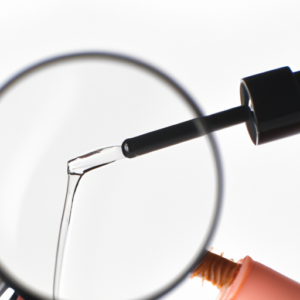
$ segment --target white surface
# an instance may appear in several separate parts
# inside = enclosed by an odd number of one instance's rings
[[[300,70],[299,1],[253,1],[63,1],[42,2],[38,1],[18,1],[2,2],[0,12],[0,82],[4,82],[12,74],[31,63],[56,54],[81,50],[109,50],[133,55],[152,63],[170,74],[187,88],[196,99],[208,114],[239,105],[239,79],[246,76],[288,65],[295,71]],[[218,230],[213,243],[217,252],[225,251],[225,256],[236,260],[248,254],[253,258],[298,281],[300,262],[299,252],[300,248],[299,187],[299,162],[300,135],[267,145],[254,147],[243,124],[217,133],[225,170],[225,203]],[[202,288],[199,280],[195,279],[184,284],[165,299],[214,299],[215,292]]]

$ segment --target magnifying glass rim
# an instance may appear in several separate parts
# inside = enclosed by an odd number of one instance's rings
[[[62,55],[41,61],[26,68],[12,77],[0,87],[0,104],[1,102],[1,96],[23,77],[38,70],[43,67],[70,60],[75,59],[75,60],[84,58],[99,59],[105,59],[117,61],[133,65],[149,72],[160,78],[184,98],[197,116],[203,116],[202,111],[193,99],[176,81],[166,74],[155,67],[138,59],[125,55],[117,53],[92,51],[90,52],[80,52]],[[213,219],[210,230],[205,242],[202,250],[188,269],[184,271],[181,275],[167,286],[159,291],[143,299],[151,300],[155,300],[165,295],[176,287],[191,273],[204,257],[207,252],[212,238],[217,226],[217,224],[221,210],[223,193],[223,175],[220,155],[214,135],[212,134],[207,135],[214,157],[215,166],[217,174],[217,181],[216,204]],[[2,265],[0,260],[0,277],[3,280],[26,300],[49,300],[52,298],[47,298],[28,288],[17,282]]]

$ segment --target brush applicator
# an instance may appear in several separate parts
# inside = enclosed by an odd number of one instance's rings
[[[193,272],[191,277],[199,276],[204,280],[209,281],[221,290],[217,300],[291,300],[300,300],[300,284],[289,278],[260,263],[253,260],[248,256],[237,263],[235,263],[221,256],[209,252],[204,259]]]

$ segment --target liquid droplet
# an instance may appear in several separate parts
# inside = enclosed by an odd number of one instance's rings
[[[125,157],[122,152],[121,146],[114,146],[97,150],[71,160],[68,163],[68,181],[65,202],[61,222],[58,241],[56,256],[54,275],[53,292],[53,299],[56,300],[58,299],[59,291],[59,287],[62,269],[64,252],[69,227],[71,218],[72,208],[76,191],[78,187],[80,180],[85,173],[91,170],[98,168],[116,161]]]

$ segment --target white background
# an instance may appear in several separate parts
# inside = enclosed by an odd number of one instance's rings
[[[239,86],[240,78],[284,66],[290,66],[293,71],[300,71],[300,20],[299,16],[300,4],[296,1],[141,1],[55,1],[13,1],[0,3],[0,82],[2,83],[17,71],[34,62],[57,54],[87,50],[109,50],[135,56],[151,63],[173,76],[196,98],[206,114],[213,113],[239,105]],[[299,267],[300,234],[299,167],[300,136],[296,136],[266,145],[254,147],[243,124],[220,132],[216,134],[223,158],[225,181],[225,195],[222,215],[213,244],[217,253],[224,251],[226,257],[238,260],[246,255],[300,282]],[[182,299],[214,299],[218,293],[207,284],[202,289],[200,280],[195,279],[185,283],[165,298],[169,300]]]

